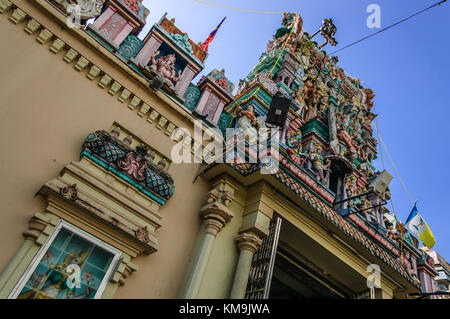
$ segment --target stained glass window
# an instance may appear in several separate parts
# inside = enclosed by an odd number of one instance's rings
[[[81,231],[75,232],[71,229],[64,227],[59,227],[59,229],[55,230],[56,234],[51,241],[51,243],[44,246],[34,263],[34,265],[23,278],[22,283],[26,280],[25,284],[17,295],[17,299],[90,299],[101,296],[101,291],[104,287],[108,278],[118,259],[118,252],[107,248],[106,244],[101,245],[98,239],[93,241],[83,235]]]

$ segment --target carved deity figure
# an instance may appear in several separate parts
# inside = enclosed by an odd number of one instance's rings
[[[351,134],[352,130],[354,129],[350,126],[349,126],[347,122],[348,120],[344,114],[340,113],[337,115],[338,121],[337,130],[339,139],[344,142],[348,149],[351,154],[351,158],[357,156],[357,150],[353,144],[353,138]]]
[[[304,85],[296,91],[296,98],[300,105],[303,105],[306,112],[303,119],[303,113],[302,115],[303,109],[302,107],[299,111],[301,118],[307,122],[317,116],[317,110],[316,105],[318,101],[318,97],[316,89],[316,81],[310,76],[304,77]]]
[[[302,31],[303,21],[299,14],[295,13],[283,13],[282,27],[277,30],[273,38],[273,41],[269,42],[268,48],[268,52],[272,51],[275,48],[280,47],[287,41],[286,45],[286,49],[294,53],[298,42],[302,36]]]
[[[351,135],[356,142],[360,144],[364,144],[364,141],[362,137],[363,131],[362,132],[362,127],[361,123],[365,120],[361,117],[355,117],[352,123],[351,128]]]
[[[300,128],[299,127],[297,131],[295,134],[289,133],[286,140],[286,145],[288,146],[288,150],[287,150],[293,160],[300,165],[303,164],[307,156],[307,152],[303,152],[302,139],[302,133]]]
[[[255,140],[257,136],[257,129],[259,129],[261,125],[258,121],[254,112],[253,106],[249,105],[246,110],[243,110],[243,109],[239,107],[237,112],[238,120],[238,128],[243,129],[245,133],[245,136],[249,138],[252,144]]]
[[[175,67],[176,58],[174,54],[169,54],[156,59],[156,56],[160,53],[157,51],[151,56],[150,61],[151,63],[149,67],[152,70],[162,75],[165,80],[166,80],[167,84],[171,87],[179,81],[181,76],[181,70],[178,71],[178,75],[176,74]]]
[[[414,275],[415,274],[415,270],[413,266],[412,267],[411,259],[410,261],[411,257],[410,252],[406,249],[405,249],[400,257],[400,260],[403,265],[407,270],[410,275]]]
[[[387,237],[395,241],[397,241],[401,238],[400,237],[396,232],[394,229],[394,228],[393,224],[389,223],[388,222],[387,229],[387,234],[386,232]],[[386,222],[385,224],[387,224]]]
[[[353,175],[351,175],[346,178],[345,183],[347,198],[349,198],[357,195],[358,191],[358,188],[356,182],[356,177]]]
[[[312,170],[315,174],[318,181],[327,186],[329,181],[330,169],[331,162],[328,160],[324,161],[323,152],[322,146],[318,145],[314,146],[312,144],[308,157],[308,168]]]

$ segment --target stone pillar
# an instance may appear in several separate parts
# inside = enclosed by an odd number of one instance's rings
[[[117,46],[121,46],[120,45],[127,36],[131,33],[135,26],[130,22],[128,22],[123,28],[116,36],[113,40],[113,43],[117,45]]]
[[[243,299],[245,296],[246,289],[251,268],[252,261],[254,255],[262,244],[262,240],[256,235],[252,233],[242,233],[236,238],[237,243],[240,253],[235,273],[235,275],[230,296],[230,298],[235,299]]]
[[[186,299],[196,298],[199,291],[200,287],[207,264],[215,239],[218,233],[234,216],[231,210],[226,208],[233,199],[231,192],[222,192],[217,189],[214,189],[207,194],[207,204],[200,209],[200,214],[203,219],[202,228],[198,236],[196,246],[179,294],[179,298]]]
[[[48,221],[33,217],[29,221],[29,228],[23,234],[25,240],[15,255],[0,275],[0,299],[6,299],[11,292],[21,276],[25,271],[32,259],[53,230],[54,226],[57,223],[53,221],[51,225],[48,225]],[[37,215],[42,216],[39,212]]]
[[[109,6],[93,23],[92,25],[97,29],[100,29],[103,24],[112,17],[117,10],[116,8]]]
[[[203,114],[203,111],[211,94],[212,94],[211,90],[208,88],[206,88],[203,92],[196,107],[195,112],[199,114]]]
[[[179,95],[177,96],[183,97],[189,85],[195,76],[196,74],[195,70],[188,64],[183,71],[182,75],[181,73],[181,78],[177,83],[175,87],[175,93]]]
[[[142,48],[138,54],[134,59],[134,63],[144,66],[148,64],[152,55],[156,52],[162,43],[162,41],[153,34],[147,39],[147,40]]]
[[[212,120],[212,123],[216,125],[219,120],[220,116],[226,103],[226,101],[225,100],[221,99],[217,108],[214,116]]]

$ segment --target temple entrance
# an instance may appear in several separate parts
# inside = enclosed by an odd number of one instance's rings
[[[328,251],[319,245],[286,220],[279,216],[273,218],[270,227],[270,234],[264,240],[260,249],[254,257],[247,287],[246,299],[332,299],[351,298],[359,291],[365,289],[365,279],[350,268]]]
[[[269,295],[269,299],[336,299],[343,298],[317,279],[320,276],[293,256],[291,255],[280,247],[278,247],[275,262]]]

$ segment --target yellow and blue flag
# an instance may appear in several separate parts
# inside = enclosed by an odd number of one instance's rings
[[[413,233],[420,238],[424,245],[430,249],[435,245],[435,239],[429,227],[419,213],[415,203],[413,208],[405,224],[410,230]]]

